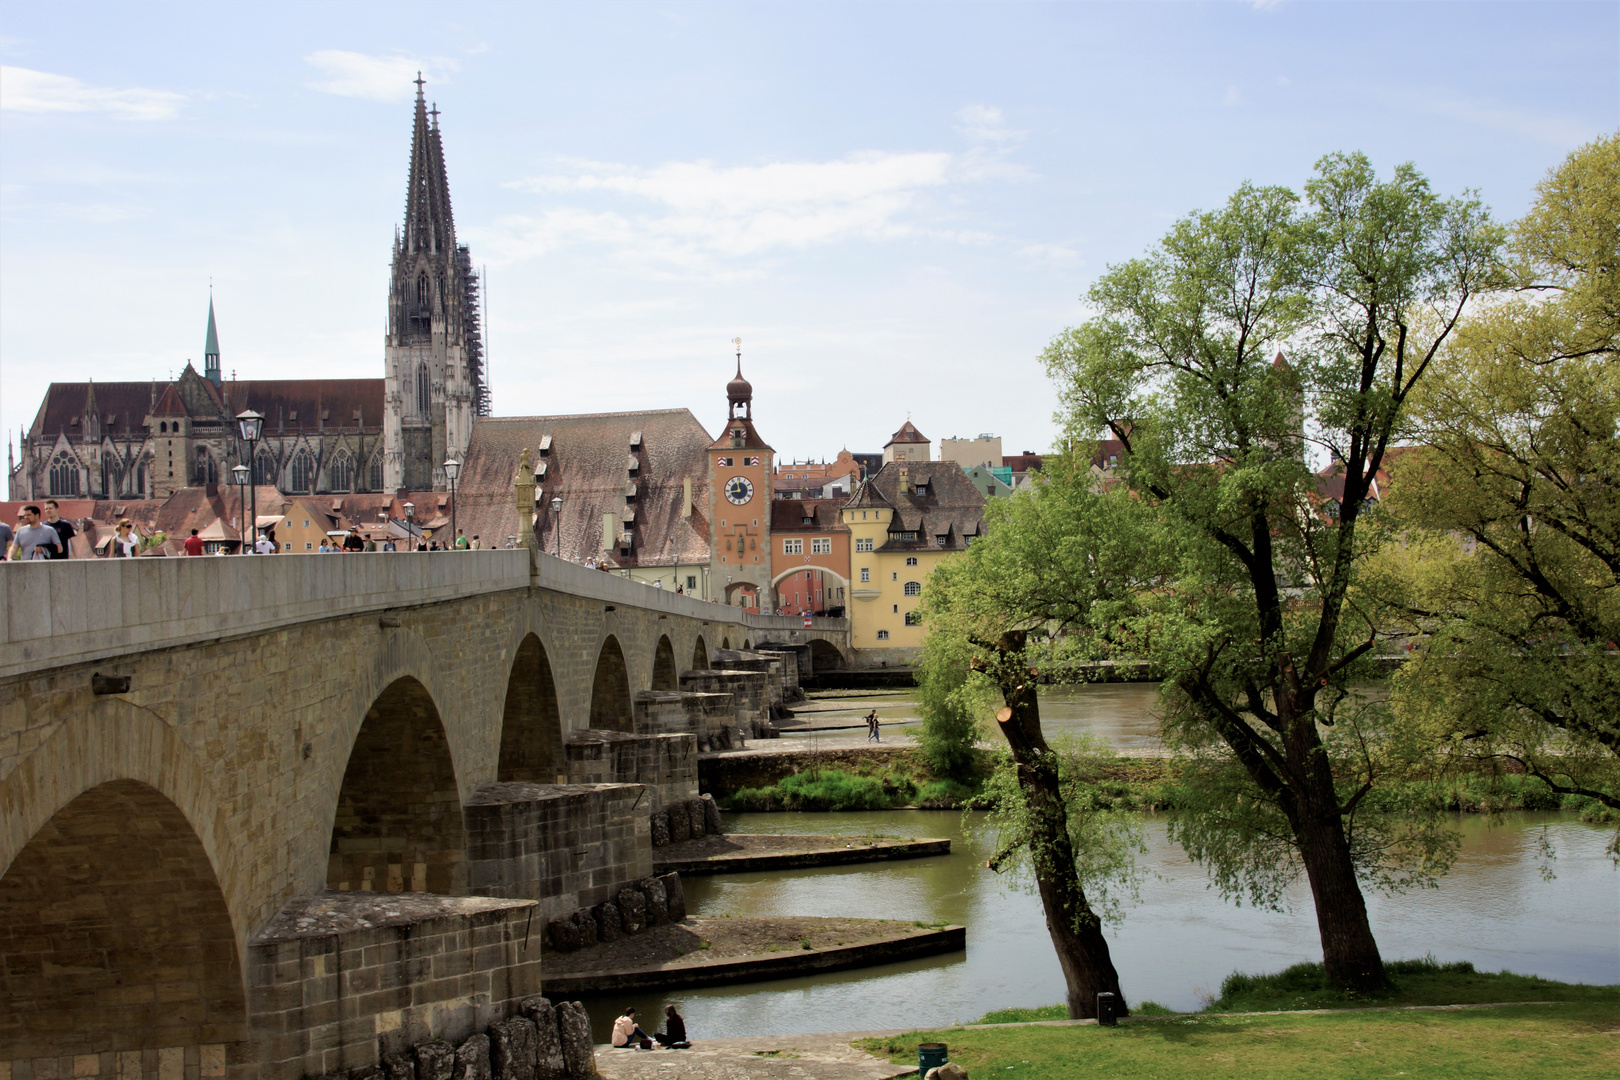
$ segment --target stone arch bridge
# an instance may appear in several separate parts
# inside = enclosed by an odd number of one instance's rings
[[[541,989],[540,938],[548,917],[598,902],[650,871],[649,811],[695,793],[696,753],[734,744],[804,672],[848,659],[848,623],[748,615],[525,550],[301,557],[169,559],[0,564],[0,1063],[9,1079],[205,1080],[213,1076],[294,1078],[364,1064],[420,1038],[458,1038],[508,1014],[517,998]]]

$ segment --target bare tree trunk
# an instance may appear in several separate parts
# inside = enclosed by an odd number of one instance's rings
[[[997,666],[1006,707],[996,716],[1017,765],[1017,777],[1031,810],[1030,855],[1048,930],[1065,977],[1068,1013],[1073,1019],[1097,1017],[1097,994],[1107,991],[1117,996],[1121,1015],[1127,1015],[1126,1003],[1098,917],[1090,907],[1079,882],[1057,765],[1041,730],[1034,674],[1013,675],[1015,657],[1023,651],[1024,635],[1018,632],[1004,635],[997,647],[1002,663]]]

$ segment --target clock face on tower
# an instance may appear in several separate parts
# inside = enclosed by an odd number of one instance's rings
[[[735,505],[742,505],[747,503],[752,497],[754,489],[751,481],[744,477],[738,476],[730,479],[725,485],[725,494],[728,501]]]

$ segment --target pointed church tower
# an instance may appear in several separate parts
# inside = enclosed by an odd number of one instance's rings
[[[218,343],[213,302],[210,289],[209,308],[204,352],[205,362],[204,376],[217,388],[221,386],[220,352]]]
[[[419,72],[405,215],[394,242],[385,347],[384,487],[388,490],[443,490],[446,486],[442,464],[448,458],[463,460],[471,434],[472,420],[482,402],[476,282],[466,247],[457,246],[436,107],[428,109]]]

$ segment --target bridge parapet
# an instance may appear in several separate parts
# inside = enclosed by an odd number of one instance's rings
[[[500,550],[456,553],[385,553],[336,555],[76,560],[3,564],[0,585],[5,615],[0,631],[0,677],[220,638],[263,633],[292,624],[529,587],[528,552]]]
[[[753,615],[527,550],[490,550],[471,552],[349,554],[339,557],[293,555],[32,562],[0,564],[0,678],[211,640],[265,633],[294,624],[536,587],[600,601],[729,624],[778,637],[809,634],[828,635],[847,642],[848,620],[815,619],[813,631],[805,631],[802,618]]]

